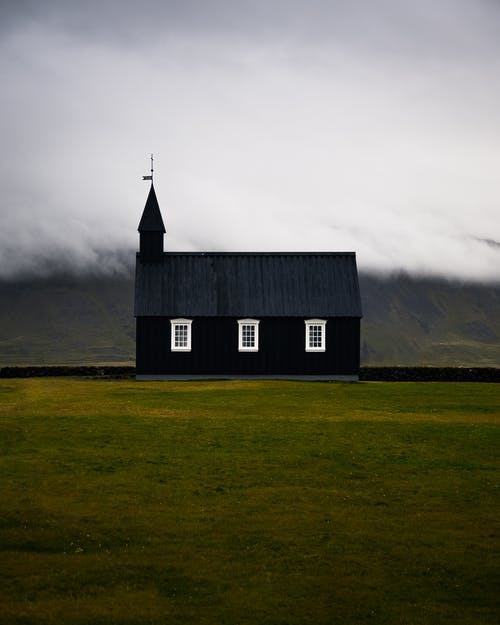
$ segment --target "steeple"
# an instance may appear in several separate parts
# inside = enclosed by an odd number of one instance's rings
[[[165,229],[154,187],[153,182],[153,154],[151,154],[151,174],[148,176],[143,176],[143,180],[151,180],[151,186],[138,228],[140,235],[140,245],[139,254],[145,260],[157,260],[161,259],[163,252]]]
[[[161,213],[155,191],[154,186],[152,182],[146,203],[143,212],[138,228],[139,233],[150,232],[159,232],[164,233],[166,232],[162,218]]]

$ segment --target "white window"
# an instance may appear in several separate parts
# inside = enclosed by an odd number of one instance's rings
[[[192,320],[184,319],[173,319],[170,321],[171,325],[171,351],[178,351],[187,352],[191,351],[191,330]]]
[[[259,321],[252,319],[244,319],[242,320],[238,320],[238,350],[245,352],[256,352],[259,348]]]
[[[317,319],[305,320],[305,350],[309,352],[318,351],[326,351],[326,321]]]

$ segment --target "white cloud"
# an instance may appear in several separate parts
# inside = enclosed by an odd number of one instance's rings
[[[296,21],[288,17],[287,30],[278,30],[273,10],[262,35],[257,32],[264,9],[235,30],[241,12],[234,11],[225,23],[190,21],[190,13],[171,14],[178,29],[167,28],[168,10],[145,38],[145,21],[128,45],[125,35],[133,23],[126,11],[119,20],[119,34],[90,28],[87,12],[54,27],[54,15],[46,22],[23,18],[2,37],[0,63],[4,84],[0,97],[3,158],[0,170],[0,211],[4,217],[0,238],[0,275],[51,270],[60,263],[95,269],[104,260],[113,268],[108,251],[132,252],[137,243],[136,229],[147,191],[139,177],[149,169],[148,152],[157,154],[155,184],[167,227],[167,243],[171,249],[276,250],[357,250],[359,267],[388,271],[404,270],[473,279],[498,280],[500,249],[483,241],[500,241],[498,166],[500,160],[499,45],[493,36],[498,12],[460,2],[451,16],[449,3],[420,4],[418,10],[400,2],[394,18],[388,2],[380,2],[380,14],[329,11],[319,2],[336,36],[330,35],[316,12],[302,13],[297,1]]]

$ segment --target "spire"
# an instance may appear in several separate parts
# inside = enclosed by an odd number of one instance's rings
[[[152,181],[149,193],[143,212],[138,228],[138,232],[160,232],[164,233],[166,232],[160,210],[153,183]]]
[[[151,153],[151,176],[143,176],[143,180],[151,180],[151,185],[147,199],[138,228],[140,235],[140,248],[139,253],[141,258],[147,261],[160,260],[163,254],[164,238],[165,229],[161,213],[153,184],[153,156]]]

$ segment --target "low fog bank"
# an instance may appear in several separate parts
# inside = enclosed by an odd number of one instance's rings
[[[118,280],[133,281],[137,249],[133,245],[116,250],[95,248],[77,253],[69,247],[55,249],[41,249],[31,256],[26,255],[23,262],[3,264],[0,269],[0,282],[7,284],[24,283],[32,281],[37,283],[44,282],[50,283],[60,281],[65,282]],[[450,272],[431,270],[414,270],[403,267],[389,267],[377,269],[363,263],[357,254],[358,267],[361,285],[364,281],[373,284],[377,282],[430,282],[458,286],[475,285],[496,288],[500,285],[500,277],[495,273],[488,279],[481,275],[464,277],[463,272]],[[198,250],[191,247],[170,251],[219,251],[223,252],[240,251],[232,248],[202,249]],[[283,248],[279,250],[272,249],[267,251],[315,251],[308,249]],[[340,250],[322,250],[325,251],[355,251],[347,249]],[[252,249],[242,251],[257,251]]]
[[[498,282],[500,263],[500,191],[498,169],[500,158],[500,6],[499,2],[459,0],[382,0],[353,3],[321,0],[231,1],[171,0],[76,2],[26,0],[0,6],[0,129],[2,152],[0,159],[0,279],[60,274],[119,275],[131,270],[137,245],[137,226],[148,190],[140,175],[149,173],[149,153],[155,152],[155,185],[167,230],[166,249],[194,251],[356,251],[360,270],[387,274],[398,272],[470,281]]]
[[[58,279],[68,279],[75,280],[93,278],[97,279],[120,278],[127,279],[133,277],[135,264],[135,252],[132,248],[117,250],[93,249],[76,251],[68,247],[56,246],[50,249],[40,248],[33,253],[20,254],[16,257],[15,262],[4,262],[0,270],[0,281],[7,283]]]

